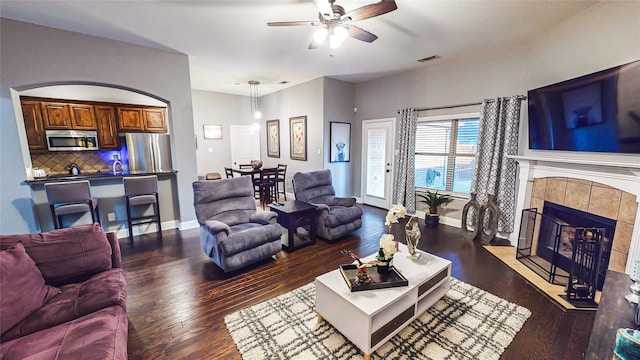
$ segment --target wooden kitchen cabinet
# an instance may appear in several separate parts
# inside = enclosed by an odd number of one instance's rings
[[[22,101],[21,104],[29,150],[35,152],[46,152],[48,148],[46,142],[44,127],[41,112],[40,103],[36,101]]]
[[[134,108],[118,107],[118,129],[121,131],[144,131],[142,108]]]
[[[45,129],[50,130],[96,130],[97,128],[94,107],[93,105],[56,102],[41,102],[41,106],[43,115]]]
[[[166,118],[165,116],[166,108],[136,107],[118,107],[118,126],[120,131],[145,132],[161,132],[163,133],[167,131]]]
[[[65,103],[57,102],[41,102],[40,104],[41,106],[44,124],[45,129],[49,129],[53,130],[58,129],[62,130],[67,129],[72,129],[71,111],[70,110],[69,104]]]
[[[100,150],[115,150],[119,149],[119,141],[117,131],[116,109],[112,106],[95,106],[95,111],[98,128],[98,144]]]
[[[147,108],[143,109],[144,117],[144,123],[145,131],[152,132],[159,132],[163,133],[167,131],[167,128],[165,116],[166,108]]]
[[[97,126],[95,110],[93,105],[77,104],[69,104],[71,113],[72,125],[72,129],[81,130],[97,130]]]

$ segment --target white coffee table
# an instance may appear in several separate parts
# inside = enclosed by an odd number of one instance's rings
[[[408,281],[408,286],[351,292],[338,269],[315,278],[316,294],[316,309],[318,313],[318,322],[326,320],[361,350],[363,351],[365,360],[370,360],[370,354],[392,337],[439,300],[444,297],[450,288],[451,261],[420,251],[421,255],[417,262],[406,258],[408,252],[405,244],[399,244],[399,251],[394,257],[393,264]],[[374,254],[364,260],[373,259]]]

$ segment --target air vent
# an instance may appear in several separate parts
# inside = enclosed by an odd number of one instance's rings
[[[433,60],[438,59],[441,57],[437,55],[434,55],[420,59],[419,59],[416,61],[422,63]]]

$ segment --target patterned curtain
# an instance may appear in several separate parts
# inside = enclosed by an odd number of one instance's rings
[[[417,125],[417,116],[418,112],[412,108],[400,109],[400,114],[398,134],[399,153],[398,155],[394,180],[393,185],[394,189],[392,199],[394,204],[400,203],[404,205],[408,213],[414,213],[416,209],[415,204],[415,144]]]
[[[498,222],[498,231],[507,232],[512,232],[514,227],[515,207],[516,161],[505,155],[517,155],[518,149],[518,141],[521,97],[516,96],[505,98],[483,100],[480,116],[480,125],[476,157],[476,162],[471,187],[471,193],[476,193],[478,204],[486,204],[490,195],[495,195],[499,211]]]

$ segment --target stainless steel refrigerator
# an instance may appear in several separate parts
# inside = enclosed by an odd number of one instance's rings
[[[166,134],[140,133],[125,133],[125,137],[128,156],[128,164],[130,173],[150,173],[173,172],[171,153],[171,148],[170,135]]]

